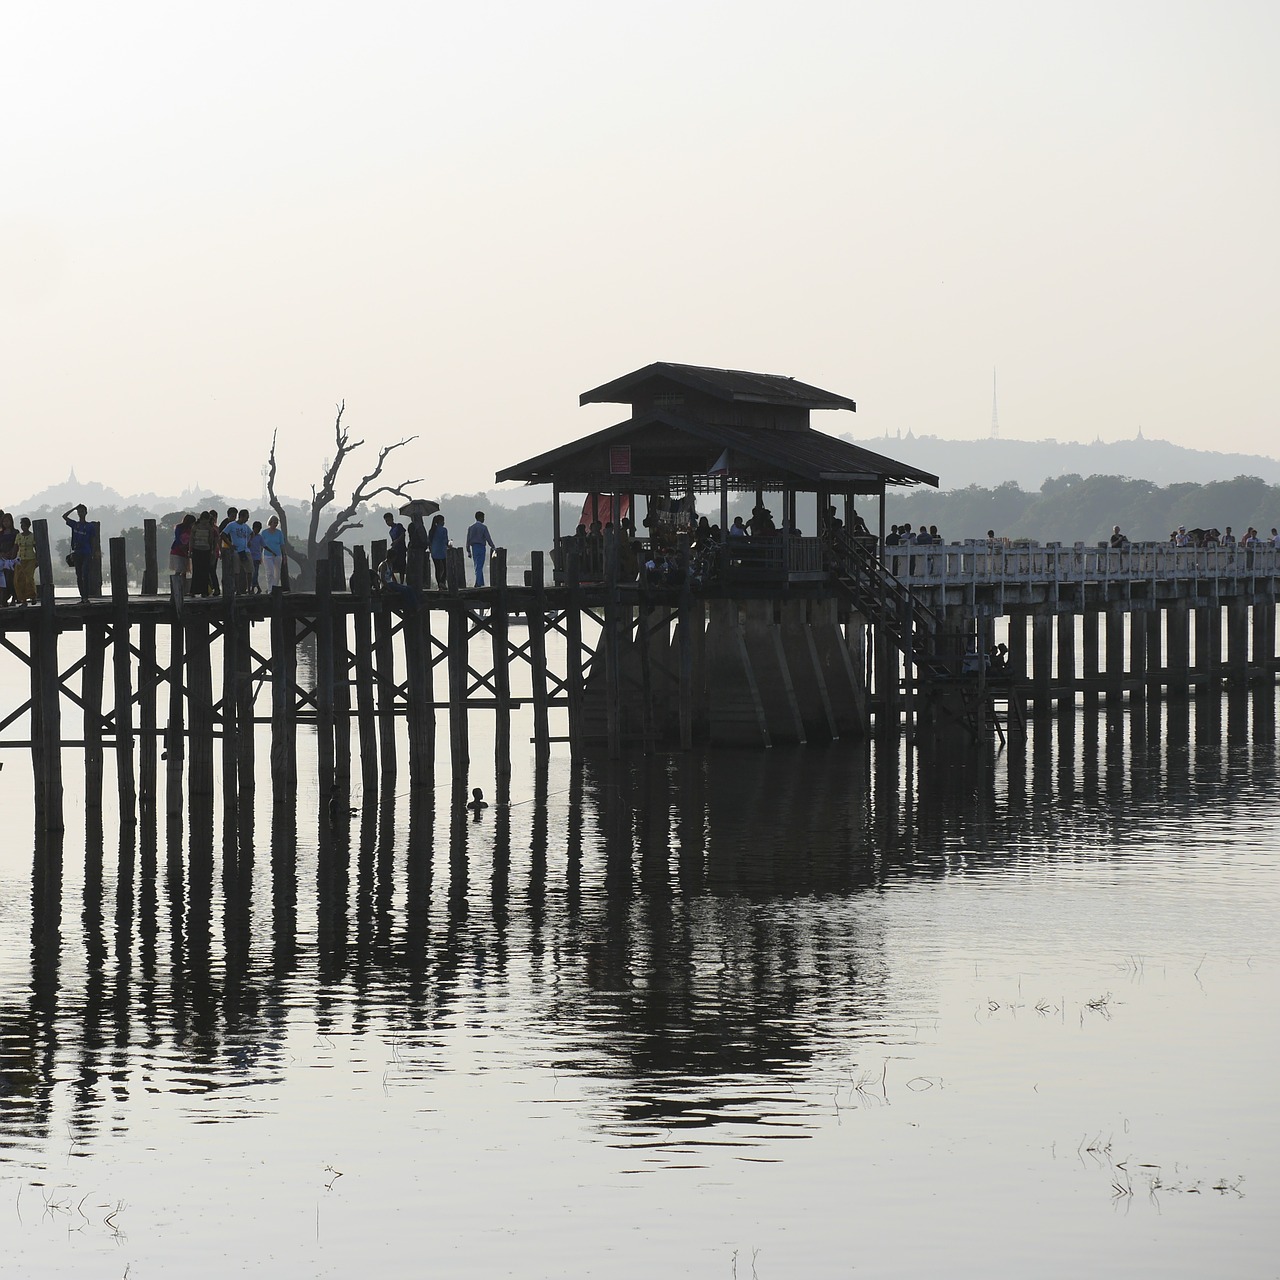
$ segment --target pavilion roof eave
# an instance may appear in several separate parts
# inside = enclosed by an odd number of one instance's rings
[[[938,485],[938,477],[866,450],[848,441],[816,431],[778,433],[691,421],[659,410],[640,418],[628,419],[496,473],[497,482],[555,483],[562,492],[577,491],[577,483],[597,483],[602,471],[597,461],[587,464],[584,456],[601,446],[651,427],[665,427],[702,442],[714,452],[730,451],[730,468],[741,479],[809,491],[833,482],[863,492],[878,492],[884,486]],[[707,474],[680,466],[669,469],[670,478]],[[831,466],[832,462],[854,462],[854,467]],[[623,480],[619,475],[609,477],[615,485]]]

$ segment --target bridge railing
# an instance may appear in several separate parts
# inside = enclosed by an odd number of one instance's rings
[[[925,586],[970,583],[993,586],[1003,581],[1023,583],[1058,582],[1091,583],[1097,582],[1280,577],[1280,550],[1268,544],[1251,547],[1176,547],[1167,543],[1133,543],[1123,548],[1025,544],[991,545],[985,539],[939,546],[887,547],[883,551],[884,565],[905,584]]]

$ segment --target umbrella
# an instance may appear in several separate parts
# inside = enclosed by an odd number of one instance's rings
[[[440,510],[439,503],[424,499],[414,499],[402,506],[399,510],[401,514],[411,517],[424,517],[432,515]]]

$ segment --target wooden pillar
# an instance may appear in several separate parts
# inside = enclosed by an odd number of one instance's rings
[[[321,559],[316,566],[316,683],[317,765],[321,810],[325,811],[334,793],[335,776],[334,763],[334,691],[335,669],[332,588],[332,572],[327,559]]]
[[[1190,609],[1187,599],[1175,599],[1170,602],[1166,612],[1166,644],[1169,693],[1174,694],[1185,694],[1189,686],[1190,640]]]
[[[423,598],[418,608],[404,610],[401,628],[405,655],[406,723],[409,741],[409,767],[411,787],[428,787],[432,786],[435,749],[435,716],[431,643],[431,612]],[[464,552],[458,548],[450,548],[447,557],[448,602],[451,608],[460,585]],[[385,652],[391,653],[390,633],[391,620],[388,616],[384,624]],[[392,728],[384,724],[383,741],[385,745],[391,736]],[[386,682],[392,678],[391,660],[388,656]],[[389,612],[390,606],[384,599],[384,610]],[[394,763],[394,741],[390,746]]]
[[[377,689],[376,708],[378,730],[380,770],[383,780],[394,779],[397,773],[395,715],[397,700],[397,682],[395,678],[395,649],[393,641],[393,615],[381,596],[373,597],[371,579],[370,600],[374,641],[374,657]],[[377,570],[386,554],[386,540],[374,540],[370,546],[370,571],[375,580]],[[429,626],[429,618],[423,624]]]
[[[237,602],[241,595],[237,557],[231,552],[224,562],[229,566],[221,600],[222,624],[221,777],[224,814],[236,814],[238,790],[238,774],[237,770],[239,731],[236,694],[238,658],[240,645]]]
[[[109,547],[112,609],[112,640],[114,707],[119,812],[122,822],[134,821],[137,799],[134,759],[132,664],[130,639],[129,590],[125,541],[123,537],[110,539]]]
[[[1129,663],[1131,679],[1129,686],[1131,700],[1144,700],[1146,692],[1146,645],[1147,633],[1145,625],[1145,612],[1131,612],[1129,614]]]
[[[188,737],[188,792],[190,808],[206,807],[213,794],[214,773],[213,750],[214,727],[210,635],[204,614],[194,617],[188,612],[185,623],[185,643],[188,699],[187,710],[190,729]]]
[[[1048,715],[1051,711],[1052,644],[1054,625],[1054,616],[1046,611],[1033,614],[1032,625],[1033,689],[1035,714],[1039,717]]]
[[[1056,656],[1057,660],[1057,680],[1059,688],[1058,704],[1060,708],[1071,708],[1074,704],[1077,681],[1076,662],[1076,638],[1075,634],[1077,617],[1076,613],[1058,613],[1057,618]]]
[[[490,563],[492,598],[490,619],[493,678],[495,693],[495,738],[494,742],[496,776],[500,778],[509,777],[511,769],[511,722],[509,626],[509,602],[507,576],[507,553],[504,547],[494,549]]]
[[[1261,677],[1270,678],[1274,645],[1274,629],[1275,605],[1256,601],[1252,606],[1251,674],[1256,678]]]
[[[1021,683],[1027,680],[1027,616],[1025,612],[1010,613],[1008,620],[1008,653],[1009,669],[1013,680]]]
[[[353,599],[354,675],[358,737],[363,792],[370,800],[377,790],[378,772],[374,679],[373,630],[369,568],[365,548],[357,546],[353,551],[351,587]]]
[[[1092,697],[1096,697],[1098,692],[1099,664],[1099,613],[1095,610],[1086,609],[1082,616],[1081,656],[1082,660],[1082,678],[1086,693]]]
[[[568,586],[566,616],[566,672],[570,754],[573,759],[580,759],[584,751],[582,714],[583,700],[582,610],[580,584],[580,562],[576,549],[570,549],[565,559],[566,579]]]
[[[39,600],[39,615],[32,638],[33,727],[38,754],[34,763],[40,774],[39,794],[42,801],[41,825],[46,832],[61,832],[64,828],[63,789],[61,762],[61,714],[58,657],[58,631],[54,607],[55,599],[47,519],[36,519],[33,524],[36,540]]]
[[[1107,702],[1112,703],[1118,701],[1123,695],[1125,671],[1125,638],[1124,634],[1125,612],[1122,603],[1112,602],[1107,605],[1105,626],[1106,646],[1106,668],[1105,677]]]
[[[166,815],[171,818],[179,817],[184,811],[182,787],[184,761],[187,755],[186,718],[186,687],[189,681],[186,666],[185,643],[186,629],[176,606],[169,628],[169,660],[167,672],[168,692],[168,710],[166,734]]]
[[[548,677],[546,659],[547,607],[546,603],[544,557],[540,550],[531,551],[531,571],[532,595],[527,615],[533,710],[535,760],[545,759],[549,753]]]
[[[1227,608],[1227,643],[1228,679],[1234,684],[1245,682],[1248,676],[1249,609],[1246,596],[1238,595],[1230,599]]]
[[[296,621],[289,612],[286,594],[281,586],[271,592],[270,602],[272,670],[272,726],[271,769],[274,804],[284,807],[292,805],[296,796],[297,780],[296,747],[296,674],[297,658]]]
[[[467,695],[469,657],[469,607],[460,594],[465,569],[461,562],[461,554],[456,547],[457,577],[451,574],[450,591],[447,603],[447,657],[451,766],[455,779],[465,776],[469,763],[469,747]]]
[[[605,537],[605,628],[604,643],[606,663],[606,713],[608,752],[610,759],[618,759],[621,753],[620,656],[620,641],[621,607],[618,590],[617,538]]]
[[[235,649],[234,688],[228,691],[227,696],[234,695],[237,732],[236,740],[235,763],[239,797],[248,799],[251,805],[255,788],[255,734],[252,674],[251,621],[247,609],[242,607],[235,612],[234,624],[236,645]]]
[[[86,621],[84,630],[85,638],[85,655],[82,670],[81,697],[82,701],[86,808],[91,812],[100,813],[102,805],[103,783],[103,701],[105,654],[108,641],[106,629],[100,621]]]
[[[1197,687],[1202,689],[1211,685],[1214,678],[1214,656],[1211,645],[1211,631],[1214,623],[1219,621],[1218,607],[1215,603],[1207,606],[1199,604],[1194,608],[1195,670],[1199,678]]]
[[[157,745],[158,718],[157,713],[157,627],[153,616],[139,621],[138,707],[139,727],[139,806],[142,813],[154,811],[156,799],[158,756]],[[145,597],[155,597],[158,591],[157,535],[156,520],[149,518],[144,521],[144,565],[140,592]]]
[[[1163,626],[1159,602],[1153,601],[1150,607],[1143,616],[1143,622],[1146,639],[1145,647],[1146,657],[1147,683],[1150,688],[1158,689],[1164,680],[1164,662],[1162,649]]]
[[[341,542],[331,540],[326,548],[331,580],[330,600],[333,632],[333,702],[334,780],[338,793],[345,797],[350,792],[351,763],[351,661],[346,603],[337,597],[347,591],[345,548]],[[415,553],[421,578],[421,554]]]
[[[681,590],[677,613],[677,638],[679,658],[679,732],[681,750],[690,751],[693,743],[693,629],[695,613],[688,564],[687,554],[682,557],[683,570]]]

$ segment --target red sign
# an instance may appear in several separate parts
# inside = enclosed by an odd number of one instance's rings
[[[631,446],[611,446],[609,452],[609,469],[611,475],[627,475],[631,473]]]

